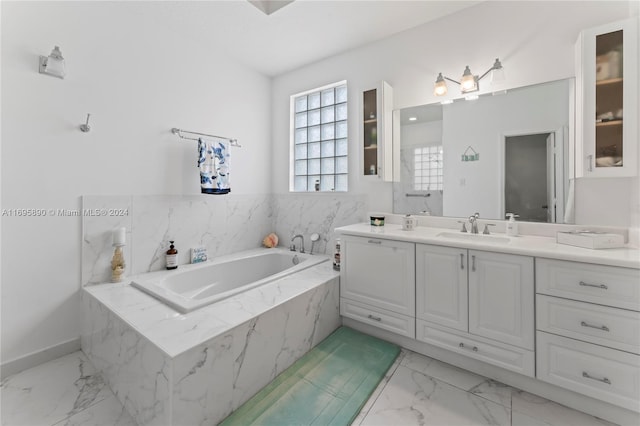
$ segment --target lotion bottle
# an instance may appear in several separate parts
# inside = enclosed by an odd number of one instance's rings
[[[177,269],[178,267],[177,257],[178,251],[174,246],[174,241],[170,241],[170,247],[168,251],[167,249],[166,256],[166,269],[169,270]]]
[[[506,235],[509,236],[517,236],[518,234],[518,224],[515,220],[515,218],[520,216],[511,213],[507,213],[506,216],[508,220],[506,224]]]

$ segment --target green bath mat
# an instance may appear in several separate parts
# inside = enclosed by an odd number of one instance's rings
[[[346,327],[341,327],[281,374],[222,422],[222,426],[270,425],[275,426],[297,425],[349,425],[353,420],[399,354],[400,348],[395,345],[361,333]]]

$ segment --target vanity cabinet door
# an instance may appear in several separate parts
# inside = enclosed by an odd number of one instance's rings
[[[534,266],[532,257],[488,252],[469,250],[469,333],[481,336],[530,350],[534,350]]]
[[[417,244],[416,249],[416,317],[430,322],[467,332],[468,326],[467,250],[465,249]]]
[[[576,94],[576,116],[578,120],[576,127],[576,141],[582,141],[583,145],[576,148],[577,177],[617,177],[637,175],[638,135],[638,18],[632,18],[586,30],[581,33],[577,43],[576,52],[577,89]]]
[[[341,279],[341,297],[412,317],[415,316],[415,244],[411,243],[375,238],[344,236],[342,240]]]

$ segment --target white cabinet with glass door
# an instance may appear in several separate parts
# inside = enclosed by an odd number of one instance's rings
[[[577,99],[576,106],[577,123],[576,128],[576,173],[578,177],[613,177],[636,176],[638,164],[638,17],[585,30],[580,34],[576,48]]]
[[[375,176],[385,181],[393,181],[393,135],[392,131],[393,111],[393,92],[391,86],[383,80],[374,87],[361,92],[361,154],[360,169],[362,174],[366,176]]]

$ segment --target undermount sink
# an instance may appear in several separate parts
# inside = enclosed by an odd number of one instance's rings
[[[439,237],[461,240],[483,242],[489,243],[504,244],[509,243],[510,239],[506,237],[491,235],[480,234],[476,234],[457,232],[443,232],[436,235]]]

